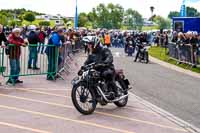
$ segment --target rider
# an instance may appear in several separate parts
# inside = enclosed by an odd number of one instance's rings
[[[138,35],[138,37],[136,39],[136,43],[138,47],[138,48],[134,62],[136,62],[139,56],[142,52],[141,51],[144,47],[143,42],[147,42],[146,38],[145,38],[144,34],[142,34]]]
[[[97,64],[95,66],[96,70],[100,72],[102,77],[106,80],[106,83],[109,90],[110,91],[114,92],[116,97],[120,96],[118,94],[117,88],[115,82],[115,70],[113,62],[113,56],[111,52],[108,48],[102,46],[101,42],[100,44],[100,39],[98,37],[94,36],[89,43],[89,47],[92,53],[92,54],[88,56],[88,58],[84,64],[85,65],[87,65],[93,63]]]

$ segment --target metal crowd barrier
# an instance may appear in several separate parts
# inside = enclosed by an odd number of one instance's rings
[[[178,62],[184,63],[187,64],[194,66],[200,66],[200,57],[198,53],[198,49],[196,49],[194,50],[190,44],[178,45],[175,43],[170,43],[168,44],[169,54],[170,58],[176,60]]]
[[[23,76],[43,75],[47,75],[47,79],[55,80],[57,76],[61,77],[63,80],[62,76],[63,72],[66,74],[70,73],[72,69],[72,65],[76,64],[76,62],[74,62],[74,56],[77,51],[80,51],[80,46],[75,45],[75,49],[74,47],[71,43],[67,43],[69,44],[66,44],[61,47],[57,47],[54,45],[34,44],[30,44],[25,47],[20,46],[20,47],[17,46],[13,44],[10,44],[6,47],[0,48],[0,73],[1,73],[3,77],[11,79],[14,86],[14,81],[16,77]]]

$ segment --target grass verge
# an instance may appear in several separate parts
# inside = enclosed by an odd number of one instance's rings
[[[200,73],[200,68],[198,67],[199,68],[194,68],[189,65],[185,64],[177,64],[177,61],[170,59],[170,57],[164,53],[168,52],[163,48],[157,47],[151,47],[149,50],[149,54],[153,57],[157,58],[158,59],[166,62],[180,67],[185,69],[190,70],[194,72]]]

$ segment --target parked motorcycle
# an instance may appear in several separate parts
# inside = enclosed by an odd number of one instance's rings
[[[115,93],[109,90],[106,83],[105,79],[102,78],[101,73],[94,69],[98,65],[105,65],[103,64],[97,64],[93,63],[80,68],[82,69],[78,72],[78,76],[73,79],[72,82],[73,87],[71,95],[73,104],[78,111],[83,114],[86,115],[92,114],[95,110],[97,105],[97,103],[99,103],[103,106],[107,105],[109,103],[113,103],[117,106],[119,107],[123,107],[127,105],[128,99],[128,90],[132,88],[128,87],[130,86],[128,79],[126,79],[123,73],[123,70],[116,70],[115,82],[117,87],[117,90],[119,95],[115,97]]]

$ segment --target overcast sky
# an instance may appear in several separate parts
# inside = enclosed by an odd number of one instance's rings
[[[144,17],[148,17],[151,15],[149,7],[154,5],[155,9],[155,14],[160,15],[167,17],[169,11],[179,11],[181,6],[182,0],[78,0],[78,12],[87,12],[91,11],[92,8],[97,6],[100,3],[104,3],[106,4],[111,2],[115,4],[119,4],[123,6],[125,9],[130,8],[131,8],[140,12],[143,16]],[[0,9],[5,9],[22,8],[29,9],[40,12],[54,15],[59,13],[60,14],[70,17],[74,16],[75,12],[75,0],[0,0]],[[188,3],[189,6],[192,6],[196,8],[200,11],[200,1],[199,2],[193,3]]]

